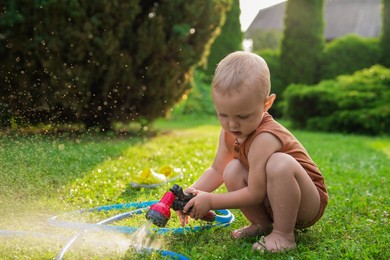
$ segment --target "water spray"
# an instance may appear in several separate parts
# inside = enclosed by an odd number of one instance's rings
[[[67,229],[76,230],[80,231],[71,238],[67,237],[68,241],[63,247],[56,257],[58,260],[63,258],[67,251],[71,248],[72,244],[81,237],[84,232],[89,231],[110,231],[115,233],[130,234],[138,231],[140,227],[109,225],[115,222],[126,218],[130,218],[135,215],[147,213],[149,221],[156,220],[156,223],[153,222],[158,228],[152,230],[158,234],[196,232],[201,231],[215,227],[225,227],[231,224],[235,219],[233,214],[228,210],[224,209],[209,213],[210,215],[203,219],[209,222],[209,224],[189,227],[177,227],[167,228],[165,227],[170,217],[170,209],[177,210],[181,210],[185,205],[194,195],[184,194],[180,186],[174,185],[167,194],[159,201],[132,202],[128,203],[101,206],[89,209],[84,209],[63,214],[62,217],[66,217],[68,214],[73,216],[76,214],[80,214],[88,212],[101,211],[124,210],[129,209],[130,211],[116,215],[95,223],[73,222],[60,219],[59,216],[53,216],[48,221],[50,225]],[[163,256],[185,260],[188,258],[180,254],[166,250],[162,250],[158,248],[144,247],[141,250],[148,251],[155,251],[159,253]],[[23,231],[0,230],[0,236],[10,236],[27,235]],[[52,237],[58,235],[39,233],[26,232],[31,235],[38,237]]]

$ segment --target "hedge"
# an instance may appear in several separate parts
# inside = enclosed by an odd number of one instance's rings
[[[375,65],[370,68],[359,71],[351,75],[342,75],[333,80],[327,80],[315,85],[308,85],[298,84],[290,85],[286,90],[284,94],[286,105],[285,115],[290,118],[294,127],[321,131],[351,133],[375,135],[386,134],[390,134],[390,70],[380,65]]]
[[[0,2],[0,127],[10,125],[11,121],[19,124],[84,122],[87,127],[98,126],[109,129],[114,121],[126,122],[136,120],[152,120],[164,115],[183,95],[189,89],[193,71],[196,64],[205,59],[204,55],[214,39],[227,11],[233,0],[195,1],[129,0],[125,1],[113,0],[80,1],[76,0],[10,0]]]
[[[322,61],[320,67],[320,79],[331,79],[339,75],[346,74],[351,74],[359,70],[370,67],[376,64],[379,64],[381,55],[381,48],[379,44],[379,40],[376,38],[364,38],[354,34],[350,34],[339,38],[327,44],[324,50]]]

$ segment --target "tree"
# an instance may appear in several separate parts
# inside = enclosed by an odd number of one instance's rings
[[[95,126],[109,129],[113,121],[151,120],[164,115],[181,97],[188,89],[194,66],[204,58],[204,53],[210,46],[225,14],[231,4],[231,0],[197,1],[130,0],[126,1],[114,0],[110,1],[98,0],[91,3],[77,0],[9,0],[0,3],[0,85],[0,122],[3,126],[9,124],[10,120],[29,123],[84,122],[88,127]]]
[[[380,39],[381,46],[382,50],[382,64],[386,66],[386,67],[390,67],[390,0],[382,0],[382,33]]]
[[[212,76],[213,75],[217,65],[224,57],[230,53],[238,50],[242,50],[242,44],[244,36],[243,32],[241,31],[240,16],[240,11],[239,0],[234,0],[231,9],[227,12],[225,24],[221,27],[220,32],[210,49],[210,53],[208,57],[207,64],[205,71],[208,76]]]
[[[284,23],[284,33],[281,46],[281,74],[283,78],[284,87],[291,83],[303,83],[310,84],[318,82],[318,69],[324,45],[324,38],[323,33],[324,29],[323,20],[323,0],[287,0],[286,13]]]
[[[279,46],[279,43],[283,33],[277,30],[271,30],[255,29],[248,32],[247,31],[248,38],[252,39],[253,43],[253,47],[252,48],[254,52],[259,52],[267,49],[274,50],[278,50]]]

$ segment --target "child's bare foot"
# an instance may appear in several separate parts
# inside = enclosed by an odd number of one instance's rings
[[[261,225],[255,224],[251,224],[251,225],[235,230],[231,233],[231,236],[236,239],[246,238],[253,237],[266,234],[266,232],[270,229],[262,227]]]
[[[276,231],[273,231],[272,233],[265,237],[261,237],[259,241],[254,244],[252,248],[255,250],[259,250],[263,252],[267,251],[270,252],[279,252],[296,248],[296,246],[294,234],[292,235],[284,234],[280,232]]]

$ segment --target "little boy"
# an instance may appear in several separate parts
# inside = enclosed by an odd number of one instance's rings
[[[275,94],[270,94],[270,73],[265,60],[253,53],[238,51],[227,56],[218,64],[212,84],[212,94],[214,106],[222,128],[219,139],[218,149],[212,164],[195,183],[185,190],[186,193],[192,193],[197,195],[183,208],[183,213],[179,213],[182,225],[188,222],[184,214],[193,206],[189,214],[193,219],[199,219],[211,209],[239,208],[251,224],[247,226],[232,232],[232,237],[239,238],[266,235],[253,245],[253,249],[274,252],[296,248],[294,229],[305,228],[312,225],[321,218],[328,201],[328,197],[323,178],[318,168],[302,145],[298,141],[288,130],[276,122],[268,112],[276,98]],[[211,192],[218,188],[223,182],[226,186],[228,193],[215,194]]]

